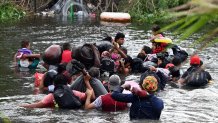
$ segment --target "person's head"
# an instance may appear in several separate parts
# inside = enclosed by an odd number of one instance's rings
[[[118,32],[115,37],[115,43],[116,41],[119,45],[123,45],[124,44],[124,40],[125,36],[123,33]]]
[[[63,50],[71,50],[71,46],[70,43],[64,43],[63,46]]]
[[[165,68],[168,69],[170,69],[174,67],[174,64],[170,63],[168,63]]]
[[[152,34],[155,35],[159,34],[160,33],[160,29],[161,29],[159,25],[154,25],[152,28]]]
[[[190,65],[193,66],[199,66],[200,65],[200,61],[201,61],[199,56],[197,55],[193,55],[195,56],[191,56],[190,61]]]
[[[142,50],[147,54],[151,54],[152,53],[152,49],[149,47],[145,45],[146,46],[143,46]]]
[[[119,76],[115,74],[110,76],[108,84],[109,84],[108,87],[109,85],[109,90],[112,91],[116,89],[116,88],[120,86],[121,82],[121,80]]]
[[[127,58],[123,59],[126,61],[124,63],[125,67],[131,66],[129,67],[131,67],[133,60],[131,56],[127,55]]]
[[[23,40],[21,43],[21,48],[25,48],[30,49],[30,42],[26,40]]]
[[[58,66],[57,72],[60,73],[64,72],[66,69],[67,63],[60,63]]]
[[[143,53],[139,53],[137,56],[137,58],[139,58],[144,61],[146,57],[147,56]]]
[[[65,75],[61,74],[58,74],[54,79],[54,86],[61,85],[67,85],[68,81],[68,79]]]
[[[95,67],[91,67],[88,71],[88,72],[91,77],[98,78],[100,77],[100,72],[99,68]]]
[[[143,79],[144,80],[139,83],[141,88],[144,90],[145,90],[150,93],[153,93],[157,91],[158,87],[158,80],[153,76],[147,76]]]
[[[180,58],[176,56],[172,59],[172,64],[173,64],[178,67],[180,67],[182,62]]]

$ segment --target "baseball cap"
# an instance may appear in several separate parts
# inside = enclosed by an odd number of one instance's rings
[[[121,82],[121,80],[119,76],[117,75],[112,75],[111,77],[110,75],[109,82],[109,90],[111,91],[120,86]]]
[[[198,55],[195,55],[191,57],[190,60],[190,64],[193,65],[200,65],[200,59]]]

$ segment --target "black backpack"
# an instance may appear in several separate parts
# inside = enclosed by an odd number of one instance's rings
[[[189,74],[186,79],[186,83],[188,83],[185,85],[189,86],[196,87],[204,86],[208,83],[207,76],[204,70],[200,68],[196,69],[193,69],[193,70],[189,72]]]
[[[180,58],[182,63],[183,62],[188,58],[188,53],[185,51],[180,49],[177,45],[173,45],[172,47],[173,53],[175,56]]]
[[[53,95],[54,93],[54,98],[56,103],[58,104],[59,108],[66,109],[77,109],[81,107],[82,106],[81,102],[78,97],[77,97],[73,94],[71,89],[66,85],[59,85],[55,87],[54,91]]]
[[[101,61],[100,70],[104,72],[106,71],[109,72],[114,72],[115,65],[114,61],[110,58],[104,57],[106,58],[102,58]]]

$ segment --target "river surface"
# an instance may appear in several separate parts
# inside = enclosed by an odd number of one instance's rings
[[[128,54],[133,57],[137,57],[136,56],[142,46],[149,43],[150,32],[148,25],[141,26],[137,26],[134,24],[125,25],[109,24],[102,23],[93,19],[84,19],[80,18],[74,19],[69,19],[58,17],[31,17],[12,24],[0,24],[0,94],[0,107],[1,117],[8,117],[12,122],[27,123],[31,122],[36,123],[40,122],[44,123],[61,122],[67,123],[68,122],[87,122],[91,123],[104,122],[118,122],[122,123],[135,122],[212,122],[218,122],[218,104],[217,106],[218,98],[218,60],[218,45],[205,49],[199,53],[204,62],[206,70],[210,72],[214,80],[214,82],[205,88],[197,89],[189,89],[179,88],[171,84],[168,84],[163,92],[160,92],[158,96],[163,99],[165,108],[162,112],[160,120],[156,121],[145,120],[141,121],[130,121],[128,111],[107,113],[96,110],[87,111],[83,110],[62,110],[46,108],[42,109],[27,109],[17,106],[24,103],[32,103],[43,98],[44,94],[36,94],[34,87],[34,76],[35,71],[21,72],[16,71],[13,66],[13,56],[20,47],[20,42],[25,39],[29,40],[31,43],[31,48],[34,53],[38,53],[43,52],[46,48],[52,44],[60,44],[66,42],[70,42],[74,46],[80,45],[86,42],[100,42],[104,33],[109,34],[114,37],[117,32],[122,32],[126,34],[126,41],[124,46],[126,46],[128,50]],[[185,47],[190,54],[195,50],[188,47],[196,36],[201,35],[200,33],[187,40],[185,44],[181,44],[181,46]],[[139,76],[137,75],[132,75],[125,78],[128,80],[132,80],[139,81]],[[166,34],[175,40],[178,38],[170,36],[170,31]],[[183,66],[184,71],[188,67],[188,63]]]

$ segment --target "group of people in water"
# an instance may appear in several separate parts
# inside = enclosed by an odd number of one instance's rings
[[[159,120],[161,113],[164,108],[164,101],[155,95],[163,90],[164,90],[166,83],[172,81],[181,85],[196,87],[206,86],[212,79],[211,75],[202,67],[203,63],[199,56],[197,54],[190,56],[190,67],[182,76],[180,72],[181,65],[188,59],[188,55],[186,51],[180,47],[172,43],[171,39],[167,38],[164,34],[160,32],[160,27],[156,25],[152,29],[153,36],[150,40],[153,47],[143,46],[135,59],[128,55],[127,50],[123,45],[125,41],[125,34],[118,32],[114,39],[111,37],[106,37],[100,44],[85,44],[72,49],[70,43],[64,43],[62,47],[58,45],[53,45],[47,48],[43,54],[33,54],[30,48],[30,43],[27,41],[22,41],[21,47],[13,58],[18,67],[27,67],[31,69],[36,68],[41,58],[43,59],[45,68],[48,70],[40,76],[36,76],[38,79],[34,85],[43,90],[50,92],[39,101],[31,104],[22,104],[21,107],[30,108],[36,108],[57,107],[65,109],[77,109],[83,106],[85,110],[92,109],[99,109],[103,111],[118,111],[127,110],[130,106],[130,119],[148,119]],[[132,73],[141,73],[140,80],[138,81],[126,81],[122,78]],[[102,80],[101,76],[107,73],[109,80]]]

